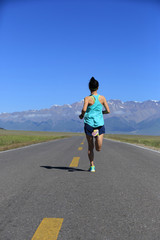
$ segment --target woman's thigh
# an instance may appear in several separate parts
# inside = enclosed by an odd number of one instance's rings
[[[101,150],[103,142],[103,138],[104,134],[102,134],[97,137],[96,138],[95,142],[96,150],[99,151]]]
[[[88,149],[93,149],[94,148],[93,137],[93,136],[86,135],[87,140],[88,144]]]

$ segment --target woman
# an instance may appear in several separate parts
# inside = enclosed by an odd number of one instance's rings
[[[95,147],[97,151],[101,151],[101,149],[103,141],[103,136],[105,132],[103,114],[107,114],[110,113],[110,110],[106,100],[104,96],[99,95],[97,92],[99,85],[98,81],[93,77],[92,76],[89,83],[89,87],[91,94],[90,96],[85,97],[84,102],[84,104],[81,115],[79,116],[80,120],[84,118],[84,128],[86,136],[88,143],[88,155],[90,162],[90,169],[88,169],[92,172],[95,172],[95,168],[93,160],[94,160],[94,153],[93,148],[94,150],[94,144],[93,139],[95,136]],[[105,109],[103,112],[102,110],[104,105]]]

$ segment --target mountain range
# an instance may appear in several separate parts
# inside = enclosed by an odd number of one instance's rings
[[[37,110],[31,110],[19,112],[7,113],[0,113],[0,128],[11,130],[21,130],[44,131],[54,131],[61,132],[59,131],[76,132],[83,132],[83,120],[80,120],[78,116],[81,112],[83,105],[83,100],[72,104],[71,105],[67,104],[59,106],[60,105],[54,105],[49,108],[45,109]],[[111,100],[113,99],[107,101],[110,109],[111,114],[104,115],[104,119],[105,123],[106,133],[127,134],[157,135],[160,135],[160,101],[150,100],[142,102],[133,101],[129,101],[123,102],[120,100]]]

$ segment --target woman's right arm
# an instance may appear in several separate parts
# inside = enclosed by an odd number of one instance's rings
[[[103,104],[106,110],[102,111],[103,114],[109,114],[110,112],[110,110],[107,102],[105,97],[103,97]]]

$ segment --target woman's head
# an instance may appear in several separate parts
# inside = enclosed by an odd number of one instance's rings
[[[97,90],[99,86],[99,82],[93,77],[90,79],[89,86],[90,91],[96,91]]]

